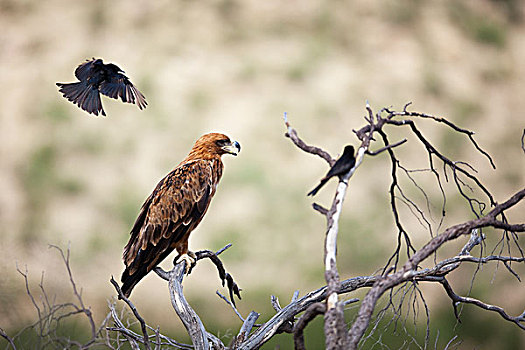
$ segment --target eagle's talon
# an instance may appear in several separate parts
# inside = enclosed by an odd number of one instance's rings
[[[177,264],[183,261],[187,262],[186,263],[185,274],[188,275],[196,264],[196,257],[195,253],[189,251],[186,253],[178,256],[178,257],[175,262],[175,264]]]

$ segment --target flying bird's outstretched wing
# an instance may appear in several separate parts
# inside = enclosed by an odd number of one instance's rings
[[[93,58],[92,60],[88,60],[85,62],[79,65],[75,70],[75,75],[78,80],[83,81],[87,81],[88,79],[92,74],[93,64],[96,60]]]
[[[125,296],[129,296],[135,285],[175,249],[181,257],[188,256],[188,239],[191,232],[201,221],[208,208],[222,174],[223,166],[220,156],[227,153],[236,155],[240,150],[238,142],[232,142],[224,134],[206,134],[200,138],[184,161],[158,183],[152,194],[147,198],[131,231],[131,237],[124,249],[123,258],[126,268],[121,277],[122,284],[122,290]]]
[[[131,82],[123,73],[124,73],[117,65],[110,63],[105,65],[102,60],[94,58],[79,65],[75,70],[75,76],[80,81],[71,83],[56,83],[64,97],[89,113],[96,115],[106,115],[101,103],[100,93],[115,99],[121,98],[122,102],[137,104],[140,109],[146,108],[147,103],[145,97]]]
[[[105,95],[112,98],[117,99],[120,97],[123,102],[129,103],[136,104],[141,110],[146,107],[147,103],[145,98],[143,94],[134,86],[126,76],[120,73],[110,74],[106,80],[101,83],[100,88],[100,92]]]

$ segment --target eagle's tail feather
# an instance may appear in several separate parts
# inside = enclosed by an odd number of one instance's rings
[[[129,268],[126,268],[122,275],[121,279],[122,285],[121,289],[125,297],[129,298],[131,292],[135,286],[146,274],[147,273],[145,268],[140,268],[132,274],[130,276],[130,272]]]

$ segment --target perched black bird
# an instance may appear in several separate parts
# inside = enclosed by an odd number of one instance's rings
[[[328,172],[325,177],[320,180],[320,184],[310,192],[309,191],[308,196],[314,196],[326,183],[331,178],[335,176],[341,176],[347,173],[350,169],[354,167],[356,160],[354,154],[354,147],[351,145],[346,145],[342,154]]]
[[[97,116],[101,113],[104,117],[106,115],[103,109],[99,93],[115,99],[121,98],[122,102],[137,104],[140,109],[146,108],[147,103],[144,96],[130,81],[119,67],[114,64],[104,64],[102,60],[94,58],[78,66],[75,71],[75,75],[79,81],[74,83],[56,83],[64,97],[77,105],[82,109]]]

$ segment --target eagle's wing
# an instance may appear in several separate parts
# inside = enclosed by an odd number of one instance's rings
[[[162,179],[143,205],[131,232],[131,237],[124,250],[123,258],[127,268],[122,275],[123,293],[128,294],[137,282],[149,272],[179,245],[187,242],[188,235],[202,219],[209,205],[219,179],[211,161],[205,160],[197,160],[187,163],[183,163]]]
[[[101,83],[100,88],[100,92],[105,95],[112,98],[117,99],[120,97],[123,102],[136,104],[141,109],[145,108],[147,104],[146,100],[144,96],[131,82],[126,76],[120,73],[114,73],[109,76]]]
[[[75,75],[79,81],[87,81],[90,76],[92,72],[94,59],[89,61],[88,61],[79,65],[75,70]]]

